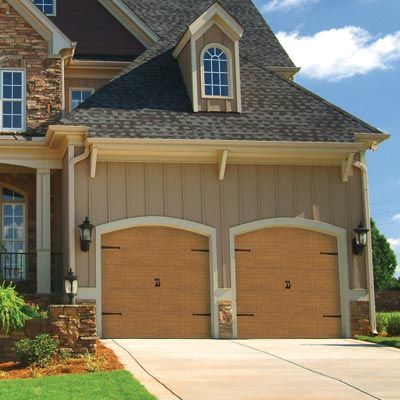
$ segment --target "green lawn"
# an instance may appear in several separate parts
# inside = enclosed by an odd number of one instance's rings
[[[140,383],[133,379],[132,375],[126,371],[115,371],[111,372],[105,372],[75,375],[68,375],[48,377],[33,379],[20,379],[16,380],[0,381],[0,399],[3,400],[55,400],[101,400],[157,400],[154,396],[150,395]]]
[[[356,336],[356,339],[368,342],[385,345],[388,346],[395,347],[400,349],[400,337],[383,337],[375,336],[377,337],[365,336]]]

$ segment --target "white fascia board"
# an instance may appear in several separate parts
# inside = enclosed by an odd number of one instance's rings
[[[208,9],[188,27],[188,29],[176,47],[173,53],[173,57],[177,58],[191,37],[198,36],[200,31],[203,31],[205,26],[209,26],[213,22],[217,23],[220,28],[234,41],[238,40],[242,37],[244,30],[242,26],[228,13],[217,3],[215,3]]]
[[[73,45],[72,41],[45,15],[35,6],[31,0],[7,0],[10,5],[45,39],[49,45],[49,55],[55,57],[59,56],[61,51],[65,49],[71,49]]]

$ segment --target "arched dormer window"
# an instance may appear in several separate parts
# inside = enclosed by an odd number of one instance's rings
[[[230,76],[231,67],[230,65],[231,61],[230,56],[227,50],[221,46],[216,44],[206,46],[202,53],[203,81],[203,96],[208,97],[231,97],[231,80]]]

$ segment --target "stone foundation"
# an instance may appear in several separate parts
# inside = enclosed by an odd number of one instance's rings
[[[49,307],[49,314],[53,337],[60,341],[60,349],[71,352],[75,355],[83,354],[87,352],[94,353],[96,349],[97,330],[96,327],[96,309],[94,305],[67,305],[55,306],[53,305]]]
[[[94,353],[96,349],[97,330],[96,329],[96,312],[95,305],[79,305],[73,306],[65,305],[55,306],[53,305],[49,307],[49,319],[41,319],[27,320],[24,329],[25,330],[10,332],[6,334],[0,329],[0,361],[16,361],[16,356],[12,349],[17,341],[27,338],[33,338],[41,334],[49,334],[60,342],[59,348],[72,353],[73,355],[78,356],[86,353],[86,349],[90,353]]]
[[[371,333],[370,328],[369,303],[368,301],[353,301],[350,306],[351,310],[351,332],[352,336],[359,335],[368,335]]]
[[[219,301],[218,305],[219,331],[219,339],[229,339],[233,338],[233,326],[232,303],[231,301],[223,300],[224,301]]]

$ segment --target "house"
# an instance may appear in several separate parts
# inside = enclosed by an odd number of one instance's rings
[[[368,321],[370,330],[375,331],[375,316],[371,240],[369,235],[359,237],[359,246],[353,244],[359,222],[369,228],[368,180],[364,154],[389,136],[294,83],[296,67],[250,0],[31,0],[0,0],[0,135],[2,251],[0,255],[3,279],[16,282],[21,291],[46,296],[62,291],[64,273],[70,268],[79,275],[79,299],[96,301],[99,330],[104,337],[152,337],[163,338],[220,337],[309,338],[349,337]],[[80,226],[87,216],[94,227],[92,242],[80,243]]]

